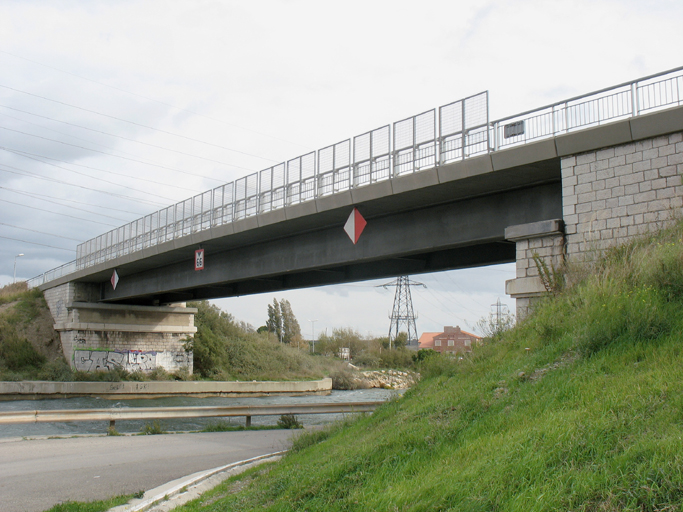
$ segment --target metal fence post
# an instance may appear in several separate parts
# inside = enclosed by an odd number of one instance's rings
[[[639,112],[638,97],[637,91],[638,92],[637,82],[635,82],[631,84],[631,92],[632,112],[632,116],[637,116]]]

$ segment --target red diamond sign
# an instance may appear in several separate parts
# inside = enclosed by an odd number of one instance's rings
[[[119,278],[118,274],[116,270],[115,269],[110,280],[114,290],[115,290],[118,283],[119,282]]]
[[[354,208],[349,217],[344,227],[345,231],[353,243],[356,244],[367,223],[360,213],[357,208]]]

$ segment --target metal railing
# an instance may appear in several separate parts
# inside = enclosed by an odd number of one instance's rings
[[[148,420],[190,418],[229,417],[245,417],[247,426],[251,425],[251,416],[276,416],[290,414],[327,414],[371,412],[384,403],[383,401],[365,402],[326,403],[308,404],[228,406],[224,407],[158,407],[95,409],[53,410],[39,410],[0,412],[0,424],[14,424],[59,422],[94,421],[109,421],[109,425],[113,427],[116,421],[133,420]]]
[[[191,234],[267,212],[472,157],[528,143],[681,104],[683,91],[683,67],[566,100],[489,123],[488,92],[484,92],[376,129],[276,165],[205,192],[110,231],[78,245],[76,260],[28,281],[31,288],[70,273]]]

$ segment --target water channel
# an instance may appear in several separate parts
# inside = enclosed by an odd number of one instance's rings
[[[333,391],[328,396],[298,396],[236,397],[210,397],[204,398],[186,397],[122,400],[112,400],[89,397],[43,400],[21,400],[0,402],[0,412],[9,411],[121,408],[150,407],[189,407],[212,406],[263,405],[380,401],[390,399],[398,395],[397,391],[381,389],[366,389],[350,391]],[[56,436],[65,436],[106,433],[109,423],[104,421],[82,421],[77,422],[40,423],[0,425],[0,438]],[[221,418],[159,419],[160,427],[167,431],[193,431],[202,430],[208,424],[220,421],[242,427],[245,423],[245,417]],[[297,415],[297,419],[306,426],[321,425],[341,419],[343,414],[316,414],[314,415]],[[123,434],[139,433],[151,421],[139,420],[116,421],[116,430]],[[252,425],[275,425],[279,417],[275,416],[252,416]]]

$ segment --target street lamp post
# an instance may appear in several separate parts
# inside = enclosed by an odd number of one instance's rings
[[[24,255],[22,252],[14,257],[14,265],[13,280],[13,284],[16,283],[16,268],[17,258],[19,257],[23,257]]]
[[[310,323],[311,321],[312,327],[312,351],[314,354],[315,350],[315,345],[314,326],[315,322],[318,321],[317,319],[315,320],[309,320]]]

